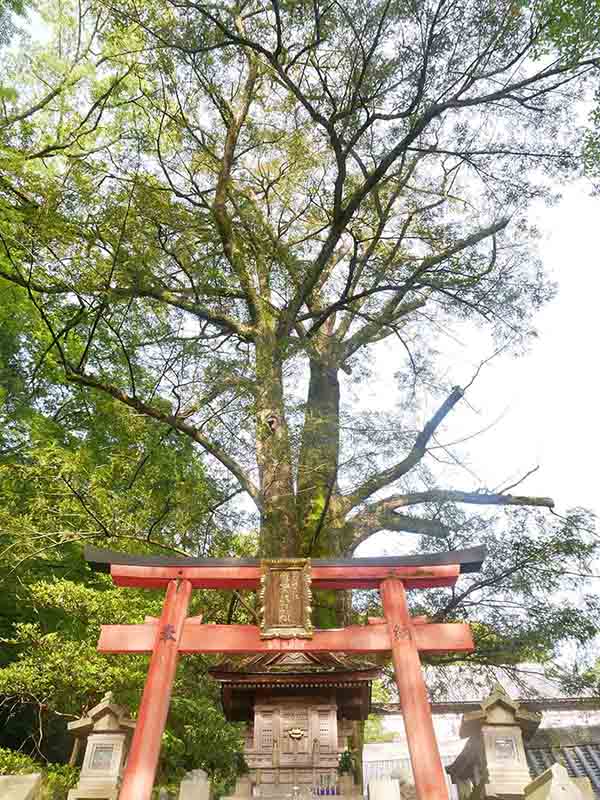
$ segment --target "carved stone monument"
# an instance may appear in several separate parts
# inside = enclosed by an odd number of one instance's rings
[[[464,714],[459,735],[469,738],[463,750],[447,770],[458,790],[460,800],[467,800],[475,788],[480,797],[516,798],[524,795],[525,788],[531,780],[523,742],[523,735],[530,736],[535,732],[541,721],[541,715],[520,708],[519,704],[511,699],[500,684],[496,684],[490,696],[481,703],[481,709]]]
[[[68,724],[68,728],[78,738],[88,737],[78,786],[68,792],[68,800],[118,800],[121,778],[130,739],[136,722],[129,718],[127,709],[114,703],[112,693],[108,692],[99,704],[90,710],[86,716]]]

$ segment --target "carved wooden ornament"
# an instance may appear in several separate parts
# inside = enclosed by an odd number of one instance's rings
[[[313,628],[311,620],[312,604],[310,559],[275,559],[261,561],[260,608],[260,635],[262,639],[275,638],[313,638]]]

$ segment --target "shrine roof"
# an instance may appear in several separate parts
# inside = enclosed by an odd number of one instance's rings
[[[249,681],[253,683],[280,683],[282,678],[287,679],[309,677],[318,678],[320,683],[334,682],[338,684],[341,682],[372,681],[380,675],[380,668],[374,663],[352,655],[339,653],[268,653],[259,655],[231,658],[209,669],[210,674],[220,682],[245,683]]]
[[[459,565],[461,573],[479,572],[486,555],[486,548],[482,546],[475,546],[468,549],[390,557],[376,557],[341,559],[312,559],[310,563],[316,567],[351,567],[362,566],[385,567]],[[191,567],[260,567],[261,559],[241,559],[231,558],[223,559],[187,557],[170,554],[164,555],[138,555],[86,546],[83,555],[93,570],[109,573],[111,565],[159,567],[176,567],[180,568]]]

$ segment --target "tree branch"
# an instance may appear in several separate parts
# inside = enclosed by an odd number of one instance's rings
[[[231,333],[248,342],[252,341],[254,336],[254,330],[251,326],[243,324],[224,314],[216,313],[194,302],[178,297],[179,292],[153,287],[117,287],[111,288],[107,291],[116,297],[145,297],[157,300],[181,309],[203,320],[225,332]]]
[[[467,492],[455,490],[439,490],[433,489],[427,491],[393,495],[370,504],[362,511],[349,521],[357,533],[352,542],[353,549],[378,531],[387,529],[420,533],[431,536],[445,536],[448,532],[447,527],[435,520],[428,520],[410,517],[395,513],[398,508],[427,503],[459,502],[467,504],[540,507],[553,508],[554,502],[551,498],[479,492]]]
[[[350,522],[352,527],[356,532],[351,541],[350,549],[354,550],[362,543],[379,531],[388,530],[414,533],[437,537],[444,537],[448,535],[448,528],[438,521],[407,516],[387,511],[379,512],[364,512],[353,518]]]
[[[218,176],[212,211],[225,255],[231,266],[239,278],[245,293],[249,311],[253,322],[257,318],[259,305],[255,289],[241,254],[236,245],[232,221],[226,206],[227,191],[230,184],[235,152],[241,130],[249,112],[258,75],[258,66],[255,54],[247,54],[248,75],[243,88],[241,104],[237,113],[232,113],[226,123],[227,131],[220,170]],[[240,18],[236,22],[242,33]]]
[[[431,502],[436,503],[451,502],[481,505],[520,506],[543,507],[552,509],[555,504],[552,498],[546,497],[513,495],[500,493],[489,493],[476,491],[472,492],[456,490],[432,489],[424,491],[391,496],[375,503],[370,508],[377,506],[387,509],[393,509]]]
[[[419,463],[425,454],[428,443],[432,436],[448,414],[463,396],[463,390],[459,387],[454,387],[451,393],[418,435],[410,452],[404,459],[397,464],[381,471],[367,479],[364,483],[344,498],[349,510],[365,500],[373,494],[403,476]]]
[[[176,415],[165,413],[155,406],[148,404],[136,397],[132,397],[113,385],[104,383],[88,375],[72,372],[68,372],[67,379],[72,382],[99,390],[109,395],[128,406],[145,415],[153,418],[188,436],[221,463],[228,470],[233,474],[258,507],[260,502],[260,494],[258,488],[239,464],[219,446],[207,438],[197,429],[180,417]]]

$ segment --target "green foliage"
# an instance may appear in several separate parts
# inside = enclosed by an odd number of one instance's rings
[[[69,789],[75,786],[78,778],[79,770],[64,764],[50,764],[45,767],[42,794],[42,800],[65,800]]]
[[[6,744],[17,744],[22,730],[24,748],[33,748],[55,759],[68,757],[71,745],[65,733],[65,720],[76,718],[101,699],[107,690],[113,691],[117,701],[133,709],[137,707],[147,670],[147,657],[104,656],[95,651],[100,624],[142,622],[145,615],[160,614],[161,599],[159,593],[115,589],[106,576],[96,576],[81,583],[58,578],[36,581],[18,595],[23,607],[36,609],[36,623],[17,623],[12,637],[3,642],[12,659],[0,671],[0,696],[11,709],[1,740]],[[240,733],[237,727],[226,723],[220,710],[215,684],[206,678],[206,669],[210,662],[199,658],[189,657],[181,661],[163,749],[160,776],[166,782],[179,778],[190,768],[204,767],[220,789],[230,788],[242,766]],[[201,595],[193,601],[210,614],[210,602],[204,603]],[[219,613],[219,598],[212,592],[213,613]],[[37,720],[35,728],[27,730],[33,716]],[[224,602],[220,612],[226,614]],[[59,784],[59,776],[52,779]]]
[[[242,745],[241,726],[226,723],[222,713],[216,705],[214,696],[209,698],[187,692],[183,695],[174,696],[171,707],[171,716],[177,721],[171,723],[170,730],[164,741],[164,757],[173,763],[181,774],[191,769],[202,768],[211,776],[213,791],[219,796],[233,789],[236,777],[247,770],[242,753]]]
[[[352,774],[355,770],[355,760],[353,754],[349,750],[345,750],[340,754],[338,764],[337,770],[339,775],[347,775]]]
[[[66,800],[68,790],[76,785],[79,770],[63,764],[39,763],[29,756],[4,748],[0,748],[0,774],[19,774],[42,773],[42,789],[41,800]]]
[[[0,295],[0,369],[2,376],[0,455],[0,551],[3,557],[0,572],[0,744],[51,761],[44,769],[47,798],[65,798],[72,772],[53,763],[67,760],[73,743],[65,725],[97,703],[109,689],[121,703],[136,710],[147,669],[147,657],[105,657],[95,650],[101,624],[142,622],[145,616],[160,614],[162,593],[116,589],[108,577],[90,572],[82,559],[84,542],[141,552],[172,550],[226,555],[255,546],[251,537],[230,536],[210,510],[228,489],[211,479],[191,442],[158,429],[152,422],[110,398],[85,396],[80,389],[55,380],[60,374],[48,358],[36,369],[47,342],[23,290],[6,285]],[[186,658],[179,671],[180,690],[194,698],[191,706],[171,714],[166,736],[177,740],[187,755],[182,761],[167,746],[160,771],[165,781],[181,777],[181,771],[204,763],[219,785],[231,785],[239,759],[240,739],[220,715],[215,687],[205,679],[209,662]],[[225,621],[229,599],[213,593],[196,593],[192,603],[210,620]],[[195,728],[202,717],[212,720],[210,735],[198,742]],[[214,743],[219,742],[220,761],[215,757]]]
[[[599,34],[600,28],[600,0],[544,0],[534,3],[525,2],[535,8],[544,31],[545,50],[552,52],[558,51],[561,55],[574,61],[590,47],[598,49],[600,42]],[[591,85],[594,90],[595,98],[594,107],[589,117],[589,123],[584,134],[581,163],[588,177],[592,179],[596,187],[600,186],[600,100],[597,79]]]
[[[378,714],[371,714],[365,722],[363,733],[364,743],[393,741],[396,734],[392,731],[385,731],[383,724],[383,716]],[[391,691],[389,686],[384,680],[378,680],[373,682],[371,699],[374,704],[382,704],[394,702],[395,692],[395,686]]]
[[[364,743],[378,743],[393,742],[398,736],[397,732],[384,729],[382,717],[375,715],[370,715],[368,719],[366,720],[364,728]]]
[[[39,766],[32,758],[22,753],[15,752],[4,748],[0,748],[0,774],[28,774],[38,770]]]
[[[25,8],[25,3],[21,0],[0,0],[0,47],[8,43],[15,32],[14,15],[23,15]],[[2,96],[2,87],[0,84],[0,99]],[[6,95],[12,99],[10,94]]]
[[[592,45],[597,45],[600,26],[600,0],[543,0],[531,4],[538,16],[540,24],[544,26],[545,36],[549,45],[559,49],[562,53],[575,60]],[[530,5],[526,1],[525,6]]]

